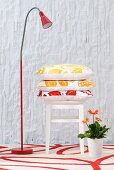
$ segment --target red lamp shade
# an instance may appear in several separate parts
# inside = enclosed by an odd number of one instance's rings
[[[49,28],[52,24],[52,22],[46,17],[42,11],[40,11],[39,14],[40,15],[43,28],[45,29]]]

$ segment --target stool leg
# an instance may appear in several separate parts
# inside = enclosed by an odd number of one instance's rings
[[[82,121],[84,118],[84,109],[83,105],[80,105],[79,108],[79,133],[84,133],[84,123],[83,125]],[[84,139],[80,139],[80,150],[81,154],[84,154]]]
[[[48,155],[49,151],[50,137],[50,128],[51,124],[50,126],[51,122],[51,109],[50,105],[47,105],[46,110],[46,131],[45,129],[46,133],[45,131],[46,137],[46,152]]]

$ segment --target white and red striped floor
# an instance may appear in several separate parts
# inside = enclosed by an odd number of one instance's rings
[[[103,148],[103,156],[100,158],[96,160],[90,158],[88,154],[88,149],[86,145],[85,148],[85,154],[82,156],[79,151],[79,146],[78,144],[68,145],[54,144],[56,145],[50,146],[50,154],[46,155],[45,152],[45,146],[43,145],[25,145],[25,147],[29,147],[34,149],[34,153],[30,155],[12,155],[10,149],[13,147],[1,146],[0,147],[0,170],[48,170],[114,170],[114,145],[104,145]]]

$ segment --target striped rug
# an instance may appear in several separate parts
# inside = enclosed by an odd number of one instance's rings
[[[11,148],[13,147],[4,146],[0,146],[0,170],[114,170],[114,145],[104,145],[103,148],[103,155],[102,157],[95,160],[90,158],[88,154],[88,149],[86,145],[85,148],[85,154],[81,155],[79,151],[79,144],[67,145],[56,144],[52,146],[50,146],[50,152],[47,156],[45,153],[45,145],[38,145],[28,144],[30,145],[25,145],[25,147],[33,148],[34,152],[33,154],[29,155],[15,155],[11,154]]]

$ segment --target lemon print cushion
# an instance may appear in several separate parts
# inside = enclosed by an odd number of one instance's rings
[[[49,90],[89,90],[93,88],[94,86],[94,85],[91,81],[83,80],[75,81],[77,80],[44,80],[40,81],[37,85],[38,89],[42,90],[46,90],[44,91]]]
[[[92,70],[87,67],[83,65],[73,64],[62,64],[58,65],[50,65],[44,66],[38,69],[36,72],[41,80],[79,80],[86,79],[92,76],[93,74]]]

